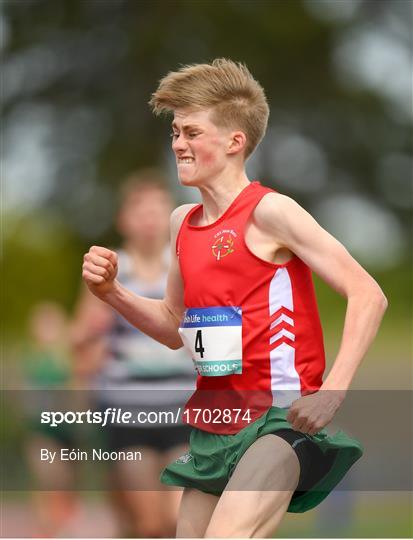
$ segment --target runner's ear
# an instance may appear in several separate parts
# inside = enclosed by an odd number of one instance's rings
[[[236,154],[244,151],[246,145],[247,139],[246,134],[242,131],[233,131],[230,135],[229,143],[227,153],[230,154]]]

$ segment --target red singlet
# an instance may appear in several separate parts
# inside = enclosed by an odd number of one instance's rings
[[[201,227],[190,225],[195,214],[202,212],[202,205],[195,206],[184,219],[177,238],[177,254],[184,283],[184,300],[187,310],[181,324],[180,333],[185,346],[189,349],[198,371],[197,389],[187,404],[185,420],[199,429],[222,434],[233,434],[261,416],[272,406],[287,407],[302,394],[318,390],[322,383],[325,361],[322,331],[310,268],[296,256],[284,264],[275,264],[262,260],[251,252],[245,241],[245,231],[255,207],[265,195],[273,191],[254,181],[240,193],[221,217],[214,223]]]

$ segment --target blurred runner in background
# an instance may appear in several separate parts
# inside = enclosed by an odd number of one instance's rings
[[[43,447],[60,455],[60,448],[75,448],[72,425],[63,424],[55,427],[39,423],[40,411],[53,409],[59,401],[63,391],[69,389],[72,381],[71,366],[68,351],[68,327],[66,314],[58,303],[44,302],[34,306],[29,317],[29,342],[24,348],[22,356],[23,362],[23,377],[27,390],[26,417],[28,421],[26,452],[27,463],[34,482],[35,491],[31,492],[37,529],[33,536],[51,537],[66,536],[70,533],[70,525],[73,521],[77,512],[76,494],[72,490],[74,486],[74,466],[72,462],[56,459],[51,463],[39,460],[40,452]]]
[[[141,410],[150,411],[169,410],[184,404],[195,385],[195,371],[191,360],[184,352],[171,350],[140,332],[108,306],[84,289],[78,306],[73,335],[76,346],[77,369],[98,389],[99,408],[121,407],[125,410]],[[108,426],[104,431],[108,450],[129,450],[142,452],[142,462],[128,461],[114,461],[111,475],[112,499],[119,516],[122,534],[145,537],[174,536],[181,491],[166,490],[159,480],[161,470],[170,462],[186,451],[189,438],[189,428],[183,425],[123,424]],[[138,294],[159,299],[164,297],[169,259],[169,216],[173,207],[172,197],[160,172],[155,169],[145,169],[131,175],[121,188],[121,200],[116,225],[123,241],[119,251],[119,278],[123,285]]]

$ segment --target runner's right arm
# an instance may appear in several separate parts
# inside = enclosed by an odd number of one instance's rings
[[[195,205],[183,205],[175,210],[171,216],[171,259],[165,296],[163,300],[151,299],[136,295],[124,287],[116,280],[117,270],[117,254],[103,247],[93,246],[85,256],[82,276],[92,293],[115,309],[134,326],[149,336],[172,349],[177,349],[183,346],[178,332],[178,328],[185,309],[183,298],[183,285],[176,253],[176,238],[182,222],[186,214]]]

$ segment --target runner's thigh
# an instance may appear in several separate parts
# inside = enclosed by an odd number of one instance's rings
[[[258,439],[245,453],[236,467],[232,476],[215,509],[204,537],[238,537],[242,538],[263,537],[269,537],[275,532],[287,509],[291,498],[298,483],[300,470],[299,461],[294,451],[286,441],[275,435],[270,434]]]
[[[177,538],[203,538],[212,514],[219,499],[219,497],[199,491],[195,489],[185,488],[183,493],[178,517],[177,534]]]

